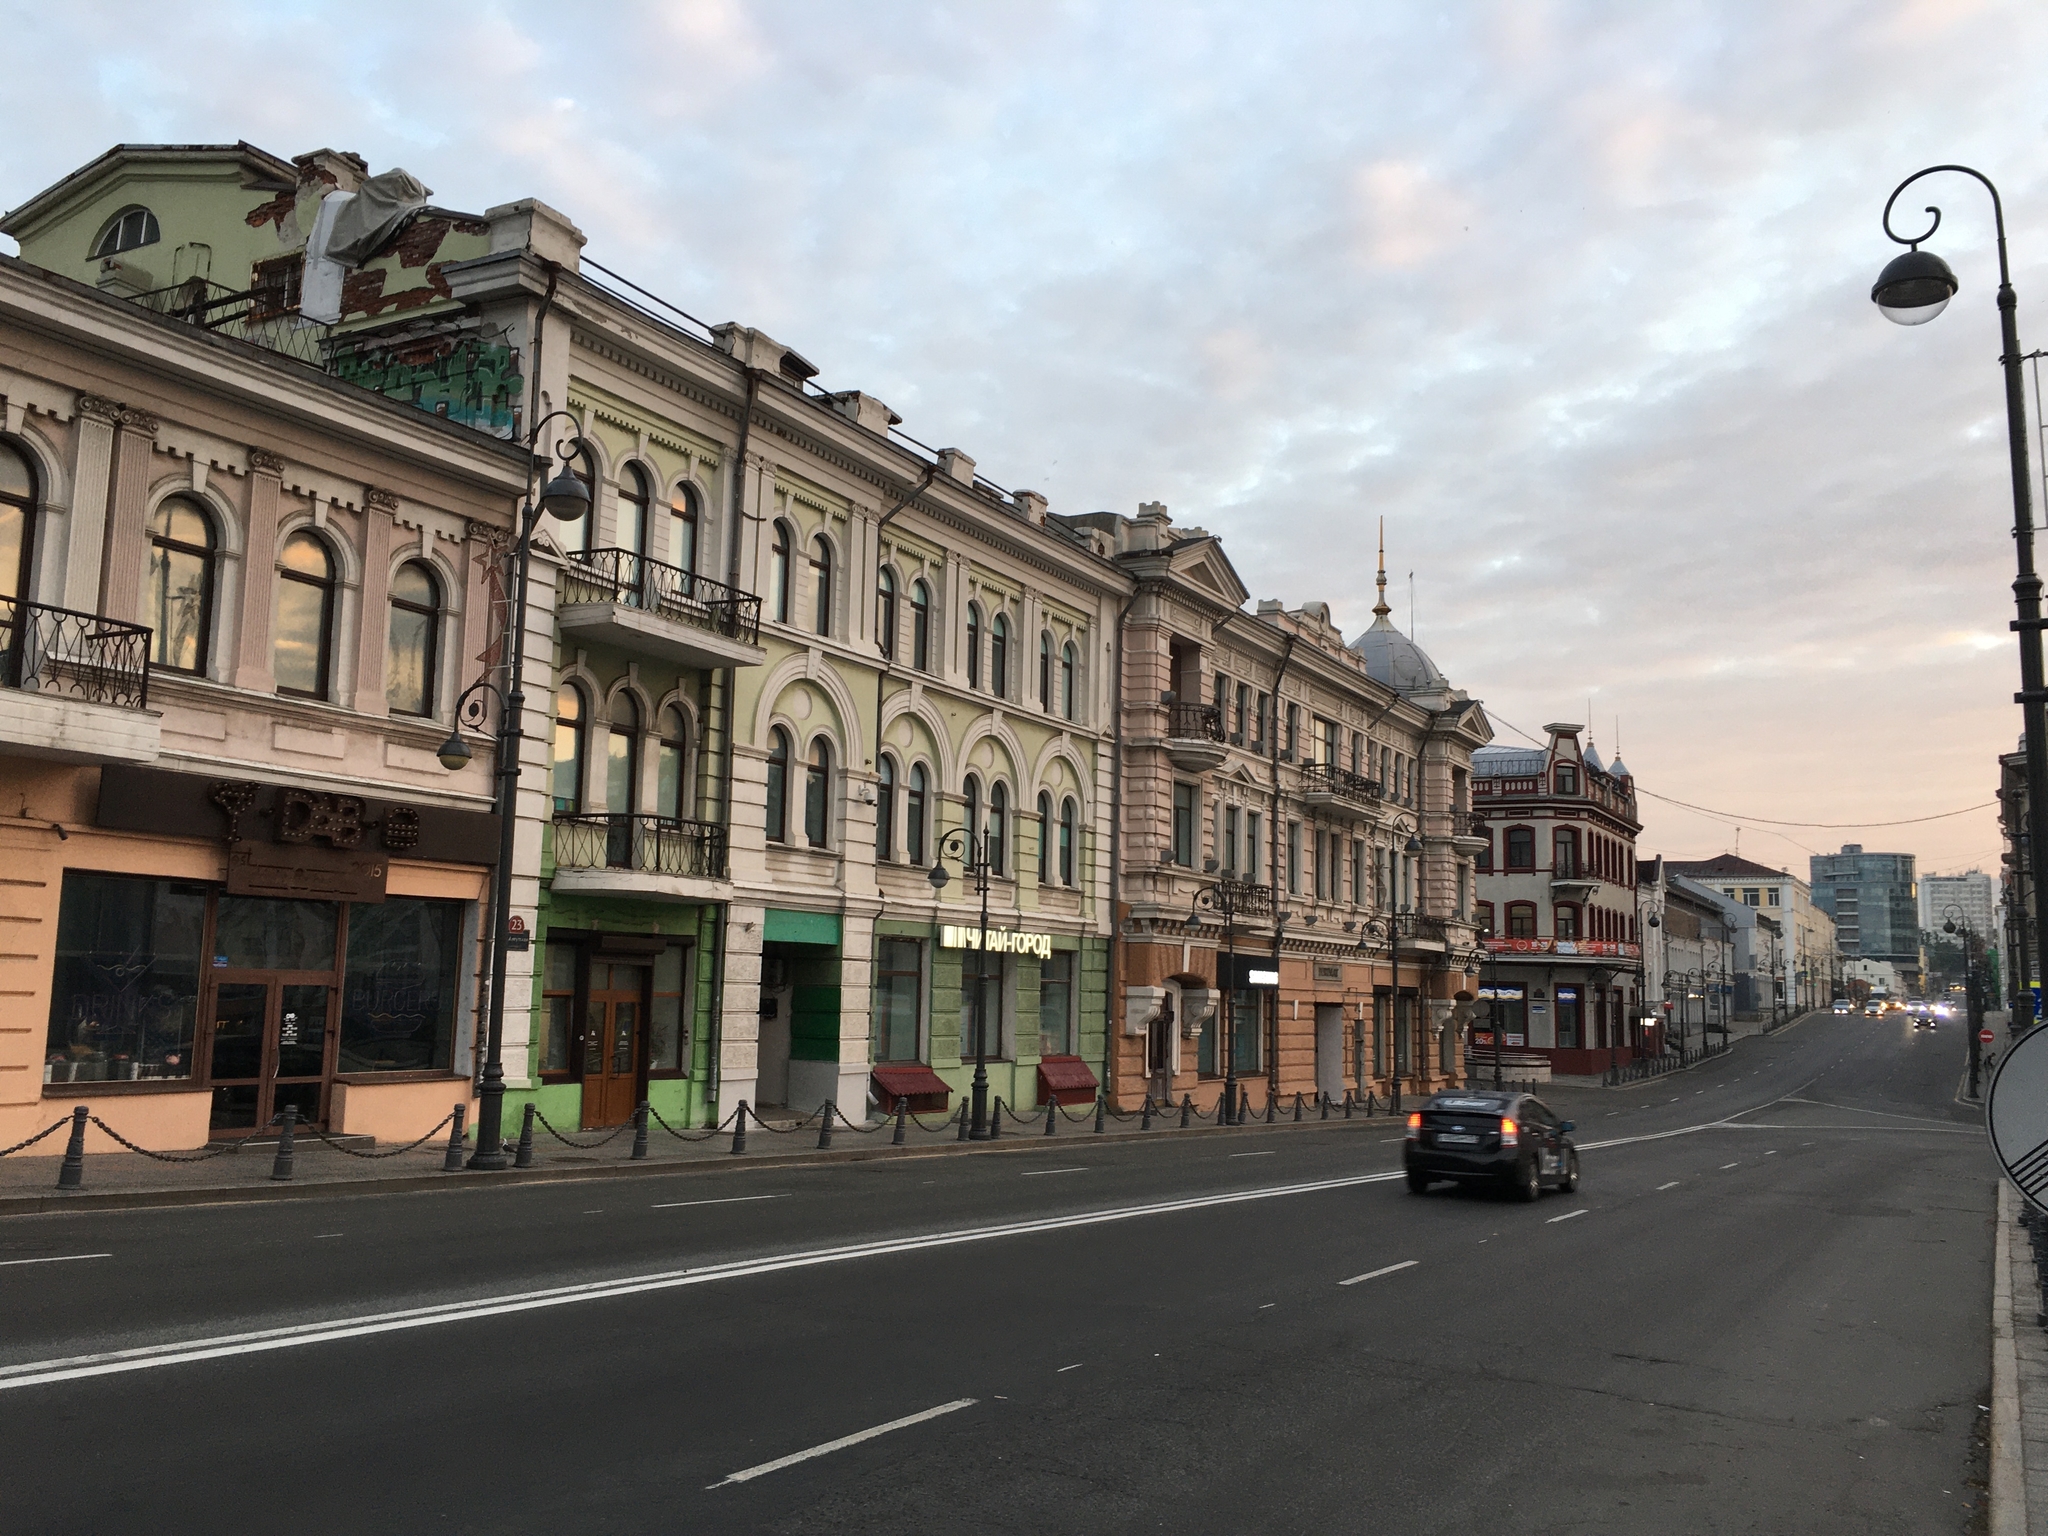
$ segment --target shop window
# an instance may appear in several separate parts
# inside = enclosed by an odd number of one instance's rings
[[[997,698],[1007,698],[1009,624],[1006,615],[998,612],[991,621],[989,671],[991,693]]]
[[[914,582],[911,591],[912,651],[911,664],[914,669],[923,672],[930,671],[930,657],[931,607],[929,587],[922,579]]]
[[[425,717],[433,714],[436,683],[438,633],[440,626],[440,593],[438,579],[422,561],[408,561],[396,572],[391,585],[386,669],[388,709],[395,714]]]
[[[657,746],[657,814],[675,820],[686,819],[686,810],[689,806],[685,773],[687,745],[687,724],[680,708],[671,704],[660,713],[661,733]]]
[[[335,963],[339,908],[336,903],[277,898],[221,895],[216,908],[213,964],[219,968],[332,972]]]
[[[1077,805],[1071,797],[1061,802],[1059,832],[1059,879],[1063,885],[1071,887],[1076,883],[1075,849],[1077,822]]]
[[[648,1071],[650,1076],[676,1076],[687,1070],[688,1037],[685,1008],[685,948],[673,945],[654,956],[648,1002]]]
[[[540,1069],[543,1074],[568,1073],[570,1069],[570,1044],[574,1034],[573,1018],[578,954],[576,948],[568,943],[552,940],[547,943],[543,987],[543,1013]]]
[[[61,892],[44,1075],[51,1082],[181,1079],[192,1075],[207,896],[206,887],[175,881],[66,872]]]
[[[1193,867],[1195,862],[1198,792],[1196,785],[1176,781],[1173,788],[1172,837],[1171,854],[1172,862],[1183,867]]]
[[[922,764],[914,764],[910,770],[905,809],[906,853],[911,865],[922,866],[926,863],[928,772]]]
[[[28,459],[4,442],[0,442],[0,598],[27,598],[29,591],[29,564],[36,509],[36,479]]]
[[[693,573],[696,565],[701,518],[697,493],[691,485],[683,481],[675,487],[671,497],[669,560],[684,573]]]
[[[992,956],[977,952],[964,966],[961,980],[960,1035],[960,1053],[963,1061],[972,1061],[976,1054],[977,1025],[981,1019],[985,998],[986,1014],[984,1053],[990,1059],[1009,1059],[1010,1049],[1006,1035],[1008,983],[1013,962],[1010,956]]]
[[[353,904],[349,910],[337,1070],[345,1073],[451,1069],[461,974],[459,955],[464,912],[463,903],[392,897],[381,903]],[[222,897],[221,923],[225,924],[230,897]],[[322,904],[291,902],[276,905],[298,907]]]
[[[877,758],[875,854],[878,861],[887,862],[894,858],[896,771],[894,760],[885,752]]]
[[[916,940],[884,937],[877,941],[875,997],[875,1060],[879,1062],[913,1062],[920,1059],[923,945]]]
[[[273,676],[280,694],[325,699],[329,689],[334,634],[336,585],[332,554],[317,535],[302,529],[288,537],[279,556]]]
[[[1512,939],[1532,939],[1536,937],[1536,907],[1531,903],[1511,903],[1507,908],[1508,937]]]
[[[195,501],[173,496],[160,505],[150,520],[151,549],[145,617],[152,627],[151,664],[165,669],[194,674],[204,673],[207,665],[213,598],[216,538],[210,516]]]
[[[769,841],[782,842],[787,841],[787,813],[788,785],[792,754],[791,742],[787,732],[779,726],[771,730],[770,751],[766,767],[766,799],[765,812],[766,834]]]
[[[1534,869],[1534,830],[1527,827],[1509,828],[1505,835],[1506,864],[1509,871]]]
[[[1255,989],[1237,989],[1234,998],[1230,1048],[1238,1076],[1257,1074],[1263,1067],[1265,993]]]
[[[586,725],[583,690],[576,683],[564,683],[558,691],[553,743],[552,792],[555,813],[560,816],[581,812],[583,767]]]
[[[878,571],[876,611],[876,638],[879,651],[884,658],[893,659],[895,654],[897,617],[897,592],[894,574],[886,565]]]
[[[1054,834],[1053,805],[1051,794],[1042,791],[1037,798],[1038,822],[1038,855],[1037,878],[1042,885],[1052,880],[1052,851]]]
[[[812,542],[810,561],[814,591],[813,629],[818,635],[829,636],[832,632],[833,596],[833,554],[830,542],[822,535],[817,535]]]
[[[790,586],[792,535],[787,523],[777,521],[773,526],[767,599],[768,616],[778,622],[787,623],[790,619]]]
[[[1575,987],[1558,986],[1555,993],[1556,1025],[1557,1046],[1562,1049],[1577,1049],[1581,1046],[1582,1006],[1578,991]]]
[[[832,749],[828,740],[821,736],[814,741],[806,771],[804,818],[806,840],[812,848],[822,849],[828,846]]]
[[[1075,951],[1055,951],[1040,961],[1039,1003],[1039,1053],[1041,1057],[1072,1055],[1075,1047],[1073,1024],[1074,1017]]]

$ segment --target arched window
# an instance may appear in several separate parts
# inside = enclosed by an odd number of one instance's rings
[[[388,708],[393,714],[431,716],[434,708],[440,607],[439,582],[423,561],[409,561],[399,568],[391,583],[386,671]]]
[[[91,259],[97,260],[158,242],[161,238],[159,225],[155,215],[147,208],[134,206],[122,210],[113,217],[91,250]]]
[[[790,618],[790,586],[792,539],[788,525],[779,521],[773,525],[773,539],[770,558],[768,600],[769,617],[779,622],[788,623]]]
[[[610,708],[610,726],[607,739],[606,784],[606,809],[613,814],[628,814],[637,810],[639,743],[641,721],[638,705],[630,693],[620,693],[612,701]]]
[[[1007,698],[1007,674],[1009,626],[1006,615],[999,613],[993,617],[991,625],[990,658],[990,690],[997,698]]]
[[[821,735],[814,740],[806,774],[804,818],[807,843],[814,848],[824,848],[828,845],[829,795],[832,765],[830,742]]]
[[[1059,878],[1063,885],[1072,886],[1076,883],[1075,870],[1075,843],[1077,824],[1077,804],[1070,796],[1061,802],[1058,846]]]
[[[1037,878],[1041,884],[1048,883],[1052,877],[1051,853],[1053,834],[1053,820],[1052,799],[1050,794],[1042,791],[1037,799],[1038,821],[1038,843]]]
[[[911,768],[906,796],[906,855],[911,864],[921,866],[926,862],[928,779],[926,770],[922,764],[914,764]]]
[[[639,467],[628,464],[619,477],[618,541],[621,546],[636,556],[647,556],[648,549],[651,494],[647,477]],[[636,572],[635,583],[641,579]]]
[[[36,481],[30,462],[10,446],[0,442],[0,598],[26,598],[29,590],[29,568],[36,502]]]
[[[657,814],[675,820],[686,819],[686,780],[687,725],[681,710],[672,705],[662,711],[660,718],[661,733],[657,749]]]
[[[893,659],[895,654],[897,615],[897,593],[895,577],[886,565],[878,571],[876,613],[876,637],[879,650],[883,657]]]
[[[564,683],[558,691],[553,747],[552,790],[555,811],[558,815],[579,813],[582,807],[583,762],[586,724],[583,692],[575,683]]]
[[[970,773],[965,780],[963,787],[963,826],[966,833],[970,852],[977,861],[982,857],[981,843],[982,823],[982,797],[980,780]]]
[[[1506,866],[1510,870],[1534,870],[1534,832],[1530,827],[1516,827],[1508,829],[1505,835]]]
[[[966,667],[969,685],[979,688],[981,679],[981,661],[980,650],[981,628],[981,611],[978,604],[970,602],[968,606],[966,639],[967,647]]]
[[[1076,719],[1076,675],[1077,657],[1076,648],[1073,643],[1069,642],[1062,647],[1061,672],[1061,696],[1060,715],[1070,721]],[[1239,689],[1240,735],[1242,731],[1243,688]]]
[[[311,532],[302,529],[288,537],[279,557],[274,675],[279,693],[322,699],[328,692],[333,642],[335,587],[332,558],[325,544]]]
[[[896,776],[895,764],[890,756],[885,753],[879,756],[877,761],[875,853],[878,861],[890,861],[894,855],[894,835]]]
[[[1556,878],[1575,878],[1579,875],[1578,839],[1575,830],[1561,828],[1554,831],[1553,840],[1554,849],[1553,874]]]
[[[212,607],[215,539],[211,518],[194,501],[173,497],[160,505],[150,521],[151,544],[146,618],[152,627],[151,664],[179,672],[202,673],[207,666]]]
[[[684,572],[693,574],[697,558],[700,519],[697,492],[687,482],[679,482],[672,493],[668,561]]]
[[[998,781],[990,785],[988,815],[988,841],[991,872],[999,876],[1007,873],[1008,803],[1007,786]]]
[[[1042,709],[1049,713],[1054,709],[1055,700],[1053,678],[1053,642],[1050,632],[1042,632],[1039,662],[1039,701]]]
[[[787,841],[787,817],[788,779],[792,755],[791,743],[787,732],[778,726],[771,731],[771,748],[767,763],[765,832],[769,840],[780,842]]]
[[[911,664],[915,670],[930,671],[930,595],[928,585],[921,579],[914,582],[911,593],[912,627],[912,649]]]
[[[813,575],[815,601],[814,608],[814,631],[822,636],[831,634],[833,557],[830,543],[823,535],[814,538],[811,549],[810,564]]]

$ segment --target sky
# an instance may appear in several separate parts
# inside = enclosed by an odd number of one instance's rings
[[[1411,4],[826,4],[683,0],[609,6],[212,3],[202,8],[0,0],[12,129],[0,142],[0,205],[14,205],[117,142],[253,142],[283,156],[333,146],[421,176],[440,205],[471,210],[534,195],[566,211],[590,239],[585,253],[707,320],[754,324],[820,366],[819,383],[883,398],[922,442],[962,447],[998,485],[1039,490],[1063,513],[1167,502],[1176,521],[1218,533],[1255,598],[1327,602],[1348,634],[1370,623],[1376,522],[1385,517],[1394,614],[1514,744],[1552,720],[1587,722],[1603,755],[1620,746],[1643,794],[1642,852],[1696,859],[1731,850],[1793,872],[1846,841],[1919,855],[1923,873],[1997,866],[1994,812],[1879,827],[1987,804],[2020,729],[2010,587],[2014,566],[1989,197],[1965,177],[1930,177],[1901,199],[1900,228],[1944,210],[1934,241],[1963,284],[1946,315],[1914,330],[1886,324],[1867,297],[1893,246],[1880,223],[1892,187],[1921,166],[1960,160],[1989,174],[2005,198],[2023,346],[2048,339],[2048,7],[2037,0],[1818,0]]]

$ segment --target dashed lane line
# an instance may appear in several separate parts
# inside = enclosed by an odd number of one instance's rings
[[[1337,1282],[1341,1286],[1351,1286],[1418,1266],[1420,1261],[1410,1260],[1396,1263]]]
[[[1678,1187],[1682,1181],[1675,1181],[1675,1180],[1657,1187],[1657,1192],[1661,1192],[1673,1188]]]
[[[650,1209],[672,1209],[733,1203],[743,1203],[788,1198],[787,1192],[776,1194],[764,1194],[741,1197],[730,1197],[655,1204]]]
[[[963,1398],[869,1428],[835,1440],[730,1474],[720,1482],[705,1486],[708,1491],[747,1481],[805,1461],[856,1445],[879,1436],[935,1419],[975,1405],[977,1400]]]
[[[0,1267],[5,1267],[98,1259],[112,1257],[112,1253],[93,1253],[89,1254],[65,1255],[0,1261]]]
[[[1570,1220],[1588,1214],[1588,1210],[1580,1209],[1547,1220],[1546,1224],[1554,1224]]]

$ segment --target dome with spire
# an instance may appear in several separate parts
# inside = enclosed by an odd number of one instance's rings
[[[1385,593],[1387,581],[1384,554],[1384,528],[1382,520],[1374,624],[1347,645],[1364,663],[1369,676],[1403,694],[1449,690],[1448,679],[1415,641],[1392,624]]]

